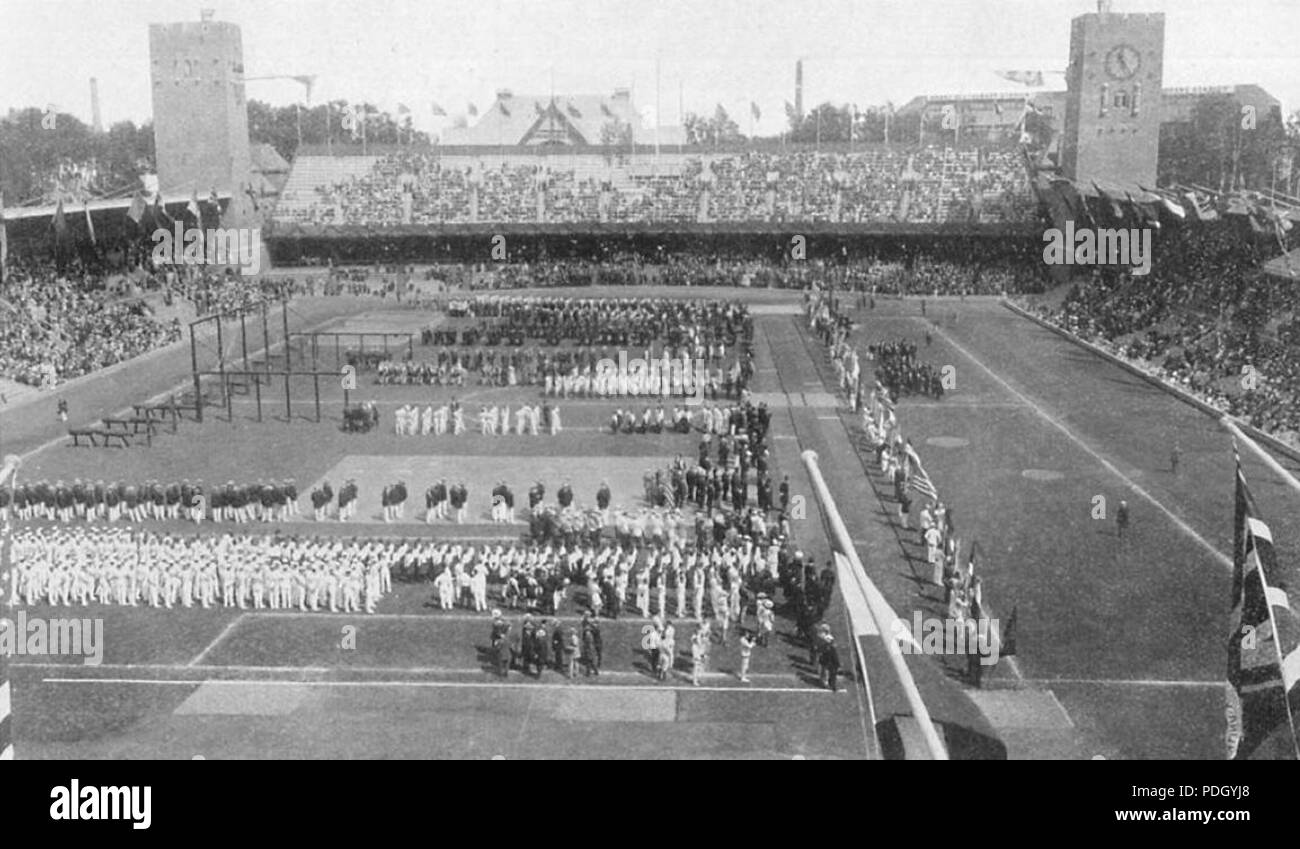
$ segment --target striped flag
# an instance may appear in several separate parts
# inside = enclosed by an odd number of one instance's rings
[[[8,675],[8,657],[4,650],[0,650],[0,760],[14,760],[11,684]],[[3,466],[0,470],[0,486],[6,486],[12,489],[20,459],[12,454],[5,457]],[[0,598],[11,584],[4,573],[4,567],[0,564]],[[0,550],[8,544],[7,531],[0,539]],[[9,563],[12,569],[12,551],[4,561]],[[3,599],[7,605],[13,605],[17,599]]]
[[[8,678],[7,657],[0,652],[0,760],[14,760],[14,752],[12,738],[11,693],[11,686]]]
[[[1270,529],[1260,518],[1236,456],[1236,481],[1233,589],[1228,669],[1226,749],[1229,760],[1260,759],[1300,759],[1300,742],[1296,738],[1295,717],[1300,707],[1300,616],[1287,598],[1293,575],[1277,561]]]
[[[909,441],[905,446],[905,454],[906,462],[910,469],[909,476],[911,488],[929,499],[938,500],[937,490],[921,464],[919,457]]]

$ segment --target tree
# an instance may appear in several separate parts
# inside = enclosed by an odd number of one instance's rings
[[[1194,184],[1222,191],[1253,188],[1269,188],[1275,184],[1279,162],[1295,156],[1297,134],[1289,129],[1276,109],[1262,115],[1249,111],[1232,95],[1217,94],[1204,96],[1194,105],[1190,122],[1170,123],[1161,127],[1159,155],[1159,178],[1162,183]]]
[[[1034,149],[1045,149],[1049,147],[1055,133],[1055,124],[1052,116],[1031,109],[1027,111],[1024,117],[1024,132],[1030,137],[1029,146]]]
[[[607,147],[631,147],[633,140],[633,136],[631,124],[616,117],[612,117],[602,125],[600,131],[600,144]]]
[[[791,109],[787,109],[787,117],[790,124],[790,140],[797,143],[811,143],[819,141],[829,143],[850,141],[850,127],[853,121],[852,107],[846,105],[836,106],[826,101],[814,108],[801,119]],[[882,140],[883,138],[883,120],[880,126]]]
[[[368,144],[396,144],[400,143],[429,144],[429,135],[412,128],[409,116],[403,115],[400,121],[372,104],[351,104],[345,100],[338,100],[308,108],[293,105],[274,107],[261,101],[251,100],[248,104],[249,135],[252,142],[270,144],[288,160],[292,160],[297,151],[299,118],[302,126],[302,144],[323,145],[330,141],[345,144],[359,144],[361,140],[360,123],[355,136],[344,120],[365,120],[365,138]]]
[[[688,145],[715,146],[721,144],[734,144],[744,139],[735,121],[731,119],[724,107],[719,104],[711,118],[705,118],[693,113],[687,113],[683,118],[683,125]]]
[[[740,132],[737,124],[729,115],[722,105],[718,104],[715,110],[713,121],[714,132],[717,142],[721,144],[727,144],[739,142],[744,138]]]
[[[153,167],[154,143],[152,128],[148,124],[138,127],[129,121],[116,123],[105,133],[96,133],[74,116],[60,113],[47,115],[42,109],[30,107],[12,111],[0,121],[0,188],[9,204],[50,198],[54,193],[73,187],[66,175],[74,171],[88,175],[89,179],[78,187],[92,196],[138,184],[139,176]]]

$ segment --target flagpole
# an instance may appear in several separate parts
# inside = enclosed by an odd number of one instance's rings
[[[655,95],[655,128],[654,132],[655,154],[655,172],[658,172],[660,161],[660,126],[662,122],[660,114],[661,100],[661,56],[657,51],[656,56]]]
[[[932,760],[949,760],[949,755],[901,651],[898,641],[886,635],[883,641],[886,654],[920,731],[926,749]],[[821,472],[816,451],[807,450],[801,456],[812,483],[814,491],[838,548],[850,566],[849,572],[860,587],[872,585]],[[887,606],[878,594],[869,594],[863,589],[869,615],[882,637],[889,631],[889,623],[897,618]]]
[[[1263,449],[1256,441],[1241,430],[1231,417],[1225,415],[1219,421],[1220,425],[1235,439],[1245,444],[1254,453],[1276,474],[1290,487],[1300,493],[1300,481],[1274,458]]]
[[[1279,672],[1281,676],[1282,699],[1292,737],[1294,753],[1300,761],[1300,738],[1297,733],[1284,674],[1285,662],[1278,636],[1278,632],[1272,604],[1266,597],[1265,604],[1268,613],[1270,630],[1272,634]],[[1275,465],[1276,461],[1269,457],[1225,415],[1219,422],[1224,425],[1233,433],[1232,447],[1236,470],[1237,498],[1241,499],[1241,489],[1245,484],[1244,474],[1241,469],[1241,462],[1236,443],[1238,437],[1267,461],[1271,465]],[[1260,574],[1261,584],[1265,587],[1269,587],[1268,576],[1264,574],[1263,565],[1256,549],[1255,556],[1256,568]],[[1234,553],[1234,566],[1237,565],[1242,554],[1239,538]],[[1234,532],[1240,534],[1242,529],[1239,525]],[[1227,681],[1229,688],[1235,688],[1231,681]],[[1239,600],[1234,597],[1233,601],[1236,605]],[[1248,507],[1247,516],[1251,515]]]

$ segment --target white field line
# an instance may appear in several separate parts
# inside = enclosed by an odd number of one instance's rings
[[[1057,429],[1138,495],[1161,511],[1178,529],[1209,553],[1222,565],[1230,569],[1233,564],[1232,559],[1218,550],[1193,528],[1142,487],[1125,475],[1105,457],[1086,443],[1063,423],[1049,414],[1039,405],[1012,386],[1004,379],[988,367],[941,329],[935,328],[936,332],[956,350],[987,374],[1009,393],[1034,410],[1037,415]]]
[[[214,679],[198,681],[127,678],[44,678],[41,683],[60,684],[91,684],[172,686],[201,684],[209,686],[218,685],[312,687],[403,687],[457,689],[475,688],[490,689],[558,689],[571,690],[583,686],[579,683],[525,682],[514,683],[505,681],[495,682],[407,681],[382,680],[376,681],[299,681],[244,679]],[[689,685],[664,685],[648,682],[640,685],[605,684],[589,686],[591,690],[648,691],[777,693],[832,695],[831,691],[820,688],[794,687],[772,687]]]
[[[197,655],[188,662],[187,666],[195,666],[202,662],[204,658],[240,624],[245,619],[246,614],[241,613],[228,623],[218,635]]]

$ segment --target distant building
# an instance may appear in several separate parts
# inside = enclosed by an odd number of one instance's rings
[[[1256,84],[1203,86],[1163,89],[1162,124],[1191,123],[1196,105],[1206,98],[1215,96],[1233,98],[1240,106],[1254,106],[1260,122],[1271,112],[1281,110],[1281,102]]]
[[[444,145],[494,147],[499,146],[584,146],[610,144],[653,144],[656,140],[656,128],[647,127],[633,103],[629,89],[617,88],[611,96],[593,95],[517,95],[509,90],[499,90],[493,104],[482,112],[472,126],[447,128],[439,141]],[[667,145],[684,143],[684,133],[681,127],[660,127],[657,132],[659,144]]]
[[[962,139],[994,141],[1011,138],[1021,119],[1027,98],[1040,113],[1054,118],[1057,131],[1061,132],[1067,92],[1027,89],[1019,92],[1010,91],[917,96],[898,109],[898,115],[915,115],[919,110],[929,119],[941,118],[945,105],[954,105],[961,120]],[[1271,110],[1281,110],[1281,102],[1257,84],[1239,84],[1235,85],[1163,88],[1159,105],[1162,130],[1168,130],[1168,125],[1190,123],[1196,104],[1211,96],[1229,96],[1243,105],[1254,105],[1261,121]]]
[[[917,96],[905,104],[896,113],[900,116],[913,116],[920,112],[928,123],[942,118],[946,109],[953,108],[960,127],[962,139],[995,141],[1016,137],[1027,99],[1043,115],[1060,116],[1063,112],[1066,95],[1064,91],[1039,91],[1027,89],[1020,92],[992,92]]]

